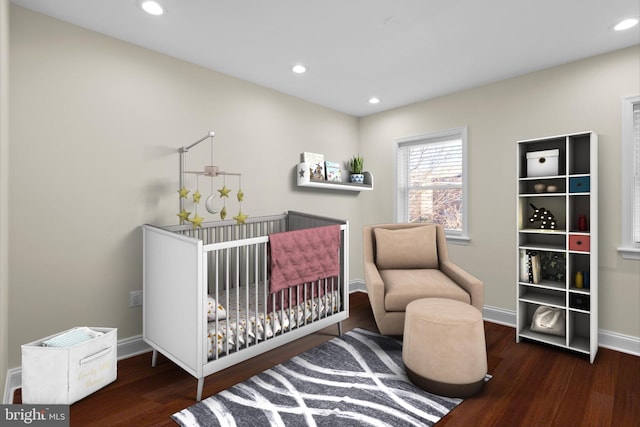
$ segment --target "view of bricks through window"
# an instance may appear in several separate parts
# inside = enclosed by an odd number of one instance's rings
[[[457,230],[462,230],[462,140],[456,140],[432,143],[409,148],[408,198],[409,216],[409,223],[433,222],[443,225],[444,229]]]

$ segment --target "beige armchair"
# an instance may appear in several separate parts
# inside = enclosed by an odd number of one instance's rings
[[[405,309],[409,302],[417,299],[430,297],[454,299],[472,305],[482,312],[484,293],[484,283],[452,262],[449,258],[445,234],[442,226],[435,224],[382,224],[363,227],[364,270],[366,286],[376,323],[381,333],[385,335],[403,335]]]

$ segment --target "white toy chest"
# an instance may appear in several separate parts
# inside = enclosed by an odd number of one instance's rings
[[[526,152],[527,166],[527,177],[553,176],[558,175],[559,169],[558,170],[559,160],[559,149],[552,149],[554,150],[549,150],[530,152]]]
[[[27,344],[22,345],[22,402],[30,404],[71,404],[81,399],[114,381],[117,377],[117,328],[90,327],[91,330],[103,334],[74,345],[63,347],[50,347],[42,346],[44,342],[78,328],[74,328]]]

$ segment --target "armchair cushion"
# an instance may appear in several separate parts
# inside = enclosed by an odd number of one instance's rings
[[[424,226],[401,229],[396,229],[374,228],[375,236],[376,256],[375,260],[376,264],[379,270],[392,269],[438,269],[438,260],[436,240],[436,228],[433,224]]]
[[[408,304],[412,301],[423,298],[443,298],[456,300],[467,304],[471,304],[470,294],[439,270],[435,269],[402,269],[400,270],[392,269],[379,271],[385,286],[384,304],[386,311],[395,312],[404,312]]]

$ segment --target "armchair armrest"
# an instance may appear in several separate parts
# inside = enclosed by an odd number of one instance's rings
[[[385,286],[375,263],[366,261],[364,263],[364,272],[367,291],[374,317],[382,319],[386,311],[384,303]]]
[[[471,298],[471,305],[472,305],[482,312],[484,301],[484,283],[480,280],[463,269],[451,261],[447,260],[441,262],[440,267],[441,271],[469,293]]]

